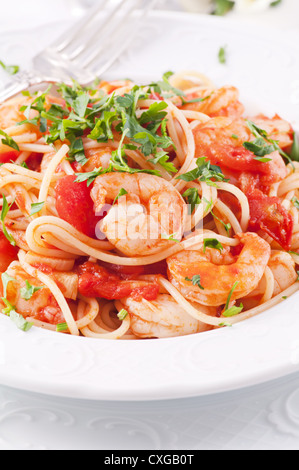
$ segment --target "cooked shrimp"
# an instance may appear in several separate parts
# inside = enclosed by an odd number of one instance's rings
[[[273,297],[278,295],[290,287],[295,283],[298,276],[296,272],[296,266],[294,261],[292,257],[289,253],[280,251],[272,251],[272,253],[268,265],[274,277],[274,288]],[[264,294],[266,288],[265,283],[265,279],[263,278],[256,289],[247,297],[253,297]]]
[[[0,105],[0,128],[5,129],[15,125],[20,122],[21,122],[27,118],[24,115],[19,109],[23,106],[28,106],[32,100],[23,96],[21,96],[10,100]],[[35,111],[31,111],[30,120],[36,114]]]
[[[218,89],[212,92],[207,99],[207,93],[200,92],[202,96],[187,96],[186,101],[198,97],[204,98],[203,101],[189,104],[183,106],[183,109],[189,109],[198,111],[206,114],[211,117],[219,116],[223,116],[238,117],[242,115],[244,111],[244,106],[240,103],[239,98],[239,92],[237,88],[233,87],[226,86]]]
[[[6,298],[15,308],[17,312],[25,317],[25,318],[29,316],[53,324],[61,323],[65,322],[62,312],[53,295],[49,289],[41,284],[38,280],[28,275],[18,263],[14,263],[8,268],[7,272],[13,279],[13,281],[9,282],[7,286],[7,294]],[[26,287],[26,282],[27,280],[32,287],[41,287],[43,288],[34,293],[30,299],[26,300],[22,297],[22,293],[21,289]]]
[[[210,330],[212,327],[202,323],[188,315],[180,305],[176,303],[174,299],[169,294],[160,294],[156,301],[149,302],[144,300],[139,302],[131,298],[122,300],[122,304],[129,314],[131,319],[131,329],[135,336],[142,338],[162,338],[184,336]],[[204,307],[206,314],[216,314],[215,309]]]
[[[212,164],[219,165],[225,174],[231,177],[233,172],[236,176],[245,173],[253,173],[255,180],[260,182],[265,185],[280,181],[287,176],[287,170],[283,159],[278,151],[274,151],[269,155],[270,161],[266,162],[259,162],[258,167],[254,153],[243,147],[243,143],[252,141],[256,138],[251,132],[244,118],[233,119],[221,117],[217,117],[203,124],[197,126],[194,130],[194,134],[196,146],[196,153],[198,157],[205,157],[209,159]]]
[[[279,146],[283,149],[287,149],[292,145],[293,141],[293,137],[294,131],[290,123],[284,120],[277,115],[276,114],[273,118],[269,118],[263,115],[258,115],[251,120],[260,128],[266,131],[269,136],[269,138],[274,140],[278,142]]]
[[[239,256],[235,257],[225,251],[216,255],[216,250],[210,248],[206,248],[206,253],[202,250],[194,251],[183,251],[167,259],[168,267],[169,279],[176,288],[189,300],[210,306],[218,306],[226,304],[229,295],[235,283],[238,283],[233,293],[231,301],[244,297],[254,290],[258,285],[268,264],[271,252],[269,244],[266,242],[255,233],[246,233],[237,235],[240,242],[244,246]],[[194,276],[198,276],[199,284],[193,285]]]
[[[90,149],[85,149],[85,155],[88,160],[86,164],[82,166],[76,162],[74,164],[76,172],[91,172],[98,168],[107,169],[110,164],[111,154],[112,150],[108,147],[104,148]]]
[[[176,243],[177,240],[181,240],[187,213],[187,206],[180,194],[170,183],[156,176],[145,174],[109,173],[98,177],[91,192],[91,196],[95,204],[95,211],[100,214],[107,204],[113,204],[108,214],[101,223],[101,230],[112,244],[122,253],[128,256],[142,256],[157,253]]]

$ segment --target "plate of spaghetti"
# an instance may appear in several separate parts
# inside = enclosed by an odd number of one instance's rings
[[[262,110],[251,115],[242,100],[232,72],[230,84],[218,84],[202,70],[195,71],[201,61],[195,60],[193,68],[139,81],[109,76],[85,87],[77,83],[46,83],[38,89],[27,90],[0,105],[0,206],[1,338],[3,350],[0,372],[0,381],[37,391],[85,398],[114,399],[174,398],[228,389],[267,378],[296,369],[296,345],[278,360],[277,332],[281,333],[281,345],[290,344],[289,332],[295,324],[299,269],[299,143],[292,121],[278,111],[270,115]],[[225,24],[216,20],[172,15],[172,28],[177,23],[200,22],[207,28],[215,23],[225,29]],[[7,357],[8,349],[21,356],[27,373],[16,374],[15,360]],[[238,355],[224,373],[222,369],[224,349]],[[231,68],[226,63],[226,49],[220,48],[217,67]],[[266,360],[262,353],[266,347],[274,349],[275,363]],[[288,327],[279,328],[281,316],[289,314]],[[161,13],[153,15],[163,22],[166,17]]]

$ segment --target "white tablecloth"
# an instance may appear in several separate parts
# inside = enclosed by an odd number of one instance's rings
[[[183,450],[190,449],[295,450],[299,450],[299,374],[270,383],[231,393],[197,399],[163,403],[138,403],[122,404],[90,403],[40,396],[0,386],[0,449],[61,449],[65,450],[80,449],[86,450],[91,449],[154,449]],[[50,3],[38,0],[11,0],[1,5],[0,31],[16,31],[54,22],[67,22],[80,16],[84,10],[80,1],[74,0],[52,0]],[[289,35],[298,41],[299,27],[299,0],[283,0],[282,5],[258,15],[229,15],[237,21],[244,21],[252,25],[253,30],[271,26],[276,28],[278,35]],[[9,63],[21,63],[23,58],[19,56],[19,50],[9,50],[9,57],[0,57],[3,60],[9,59]],[[174,9],[181,9],[180,2],[168,0],[165,6]]]

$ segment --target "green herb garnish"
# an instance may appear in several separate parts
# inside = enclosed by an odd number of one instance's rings
[[[31,204],[31,211],[30,216],[32,216],[38,213],[43,209],[45,202],[40,202],[42,203],[37,203]]]
[[[20,68],[19,66],[15,65],[5,65],[3,61],[0,61],[0,65],[3,69],[6,72],[10,75],[15,75],[19,72]]]
[[[204,157],[202,157],[197,159],[196,164],[197,164],[197,168],[177,177],[177,179],[187,182],[195,181],[196,180],[204,182],[208,185],[211,186],[217,187],[216,181],[226,182],[230,180],[225,178],[220,167],[211,164],[211,162]]]
[[[226,53],[226,47],[221,47],[219,50],[218,55],[218,59],[221,64],[226,64],[227,60]]]
[[[63,332],[68,331],[68,327],[67,323],[60,323],[56,325],[56,332]]]
[[[12,137],[11,137],[7,134],[4,131],[0,130],[0,135],[1,135],[5,138],[1,140],[1,142],[2,144],[12,148],[13,149],[17,151],[19,151],[19,147],[17,143],[14,141]]]
[[[126,319],[125,318],[128,316],[129,312],[124,309],[123,309],[118,313],[117,317],[122,321]]]
[[[198,189],[194,188],[188,188],[183,195],[184,198],[186,198],[189,206],[189,215],[191,215],[193,213],[197,206],[201,204],[201,199],[199,195]]]
[[[28,301],[32,298],[35,293],[43,289],[43,287],[37,287],[30,284],[28,280],[26,280],[26,284],[25,287],[21,288],[20,292],[21,298],[22,298],[27,301]]]
[[[191,279],[187,277],[184,279],[188,282],[192,282],[193,286],[198,286],[201,290],[205,290],[203,286],[201,284],[201,277],[200,275],[196,275],[191,278],[193,279]]]
[[[206,239],[204,239],[204,248],[203,252],[205,253],[207,247],[218,250],[218,251],[222,252],[224,248],[222,244],[216,239],[210,238]]]
[[[2,229],[5,236],[12,246],[16,246],[16,243],[12,235],[8,233],[8,232],[5,225],[5,220],[7,215],[11,208],[14,203],[14,201],[9,205],[5,196],[3,195],[2,194],[3,200],[3,204],[0,218],[2,225]]]

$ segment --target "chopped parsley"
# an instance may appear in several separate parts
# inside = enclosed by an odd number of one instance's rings
[[[198,286],[201,290],[205,290],[203,286],[201,284],[201,277],[200,275],[196,275],[191,278],[193,279],[191,279],[187,277],[184,279],[188,282],[192,282],[193,286]]]
[[[296,161],[299,162],[299,141],[298,137],[296,133],[294,133],[293,136],[293,145],[291,150],[290,157],[292,161]]]
[[[206,183],[207,185],[217,187],[216,181],[225,182],[230,181],[225,178],[220,167],[211,164],[211,162],[204,157],[202,157],[197,159],[196,164],[197,164],[197,168],[177,177],[177,179],[182,180],[186,182],[190,182],[198,180]]]
[[[171,85],[170,78],[174,72],[168,72],[163,75],[162,80],[142,86],[135,86],[121,97],[114,93],[108,95],[101,88],[82,87],[75,80],[71,86],[63,83],[59,85],[58,90],[63,100],[60,104],[49,102],[48,97],[51,87],[34,97],[32,103],[20,109],[26,119],[18,124],[29,123],[35,125],[45,136],[47,144],[53,144],[57,141],[65,142],[69,145],[68,160],[72,163],[77,162],[82,168],[88,161],[88,156],[82,140],[86,137],[99,143],[106,143],[110,141],[119,141],[119,147],[112,154],[109,167],[105,170],[99,168],[89,173],[84,177],[82,172],[77,174],[77,182],[86,181],[89,186],[101,172],[112,172],[145,173],[162,176],[158,170],[131,168],[126,151],[139,151],[147,161],[162,168],[170,174],[177,173],[177,169],[170,159],[170,152],[176,149],[167,129],[168,104],[165,100],[171,97],[180,97],[183,103],[189,102],[184,92]],[[207,180],[207,184],[214,185],[214,180],[223,182],[224,178],[220,174],[220,169],[213,166],[199,159],[197,173],[201,181]],[[155,101],[145,110],[138,109],[138,101],[152,99],[152,94],[158,94],[159,100]],[[5,135],[5,139],[12,147],[17,148],[16,144]],[[190,102],[203,101],[207,98],[196,98]],[[30,119],[30,111],[35,110],[35,117]]]
[[[239,281],[236,281],[232,288],[230,292],[226,303],[225,310],[226,312],[229,308],[229,305],[231,301],[232,296],[235,290],[239,283]]]
[[[5,220],[7,215],[11,208],[14,203],[14,201],[9,205],[5,196],[3,195],[2,194],[3,200],[3,204],[0,218],[2,226],[2,229],[3,233],[12,246],[16,246],[16,243],[12,235],[8,233],[8,232],[5,225]]]
[[[33,324],[29,322],[21,315],[17,313],[15,309],[12,309],[9,315],[10,318],[17,327],[19,329],[22,331],[26,332],[30,330],[32,328]]]
[[[243,304],[242,303],[239,307],[235,306],[232,307],[224,311],[222,315],[225,317],[232,317],[238,315],[242,312],[244,308]]]
[[[227,54],[226,47],[221,47],[219,50],[218,55],[218,59],[220,64],[226,64],[227,60]]]
[[[2,144],[12,148],[13,149],[17,151],[19,151],[19,147],[17,143],[7,134],[4,131],[0,130],[0,135],[1,135],[5,138],[3,139],[2,140]]]
[[[123,309],[118,313],[117,317],[118,317],[120,321],[124,321],[127,316],[129,315],[128,311],[127,311],[124,309]]]
[[[31,204],[31,211],[30,216],[32,216],[38,213],[43,209],[45,202],[40,202],[42,203],[37,203]]]
[[[212,204],[213,206],[213,201],[208,201],[205,197],[204,200],[205,201],[207,205],[206,212],[210,212],[212,215],[214,219],[218,220],[218,222],[222,224],[228,235],[232,227],[230,223],[227,224],[215,214],[213,210],[211,210]]]
[[[16,312],[15,307],[10,304],[6,299],[2,299],[3,302],[6,306],[6,308],[2,310],[2,313],[9,317],[10,317],[11,321],[16,325],[18,329],[25,332],[29,331],[32,328],[33,324],[29,322],[21,315]]]
[[[236,281],[231,290],[228,297],[225,307],[224,312],[221,314],[225,317],[230,317],[235,316],[242,312],[244,308],[243,304],[242,304],[238,307],[239,306],[235,306],[229,307],[231,300],[233,294],[235,290],[239,283],[239,281]]]
[[[172,234],[161,234],[161,239],[166,240],[173,241],[177,243],[180,243],[180,239],[178,238],[178,234],[176,233]]]
[[[7,299],[7,292],[8,286],[10,282],[14,282],[17,280],[12,277],[6,272],[1,275],[1,279],[3,287],[3,296],[0,300],[4,303],[5,307],[2,311],[2,313],[9,317],[15,324],[19,329],[25,332],[29,331],[33,325],[33,324],[25,320],[25,318],[17,312],[15,307]],[[32,286],[26,279],[26,286],[20,290],[21,299],[22,298],[26,300],[30,300],[34,293],[43,288],[39,287]]]
[[[193,213],[197,206],[201,204],[201,199],[199,195],[198,189],[194,188],[188,188],[183,195],[184,198],[186,198],[189,206],[189,215],[191,215]]]
[[[128,192],[123,188],[121,188],[119,192],[119,193],[115,199],[113,203],[114,206],[120,197],[121,198],[123,196],[128,194]]]
[[[268,161],[264,159],[265,155],[269,154],[275,151],[278,151],[282,157],[286,159],[290,163],[292,163],[292,159],[290,155],[289,155],[280,148],[278,141],[271,139],[266,131],[258,127],[253,121],[247,120],[247,125],[250,130],[256,138],[256,140],[252,142],[246,142],[242,145],[256,155],[256,160],[263,162]],[[270,159],[267,160],[270,161]]]
[[[2,61],[0,61],[0,65],[4,71],[10,75],[15,75],[19,72],[20,68],[19,66],[15,65],[7,65]]]
[[[222,252],[224,248],[222,244],[216,239],[210,238],[206,239],[204,239],[204,252],[205,254],[206,250],[207,247],[218,250],[218,251]]]
[[[262,138],[258,138],[251,142],[247,142],[243,143],[243,147],[248,150],[252,152],[256,156],[255,160],[265,163],[266,162],[272,161],[272,159],[270,158],[263,158],[267,155],[269,155],[272,153],[276,150],[274,145],[270,144],[269,144]]]
[[[270,2],[270,7],[275,7],[281,4],[282,0],[274,0],[271,4]]]
[[[150,84],[150,88],[153,89],[154,92],[159,94],[168,98],[175,96],[179,96],[181,97],[185,96],[184,92],[183,91],[172,86],[169,81],[169,78],[174,75],[174,72],[170,71],[164,74],[162,80],[155,83]]]
[[[76,174],[77,178],[76,178],[75,182],[82,182],[86,181],[88,187],[92,184],[97,177],[103,174],[110,172],[114,171],[113,170],[112,165],[110,168],[106,169],[99,168],[92,171],[91,172],[81,173]]]
[[[43,287],[37,287],[30,284],[28,280],[26,280],[26,284],[20,291],[21,298],[22,298],[27,301],[28,301],[32,298],[35,293],[43,289]]]
[[[213,14],[219,16],[223,16],[230,12],[234,7],[235,5],[235,1],[227,0],[214,0],[215,5],[215,9],[213,12]]]
[[[299,200],[295,197],[293,197],[292,200],[292,202],[295,208],[296,207],[299,211]]]
[[[56,325],[56,332],[64,332],[68,331],[69,328],[68,327],[67,323],[60,323]]]

